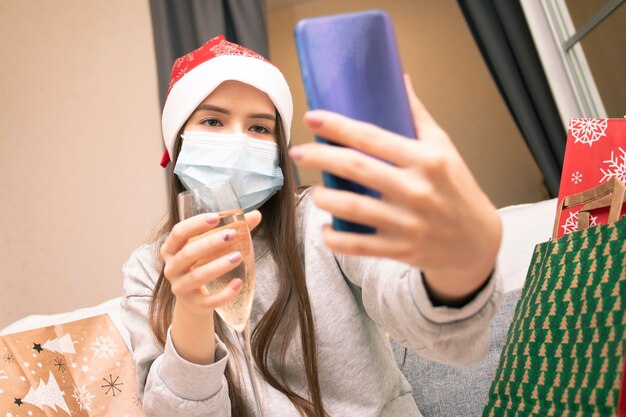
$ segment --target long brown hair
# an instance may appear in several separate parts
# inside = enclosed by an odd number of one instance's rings
[[[288,397],[303,417],[327,417],[323,407],[317,369],[317,357],[313,319],[296,232],[295,209],[298,204],[293,169],[287,154],[287,147],[280,117],[277,113],[276,128],[280,164],[284,175],[284,186],[260,208],[263,218],[260,230],[277,265],[279,286],[276,298],[253,331],[251,339],[253,357],[262,375],[268,383]],[[168,328],[171,323],[175,298],[171,291],[170,282],[165,278],[162,270],[154,290],[149,312],[149,322],[152,330],[159,342],[164,345]],[[299,324],[301,341],[309,398],[303,398],[287,386],[284,382],[286,349],[294,323]],[[185,188],[173,173],[170,178],[169,215],[157,238],[157,245],[161,245],[178,220],[176,197]],[[231,416],[236,417],[246,417],[240,389],[235,378],[236,372],[231,359],[228,364],[225,374],[228,384],[231,403]],[[278,375],[271,374],[269,367],[270,351],[279,330],[282,336],[278,361]],[[235,352],[234,343],[228,336],[225,325],[219,316],[215,314],[215,331],[230,352]],[[178,135],[172,162],[174,165],[181,148],[182,141]]]

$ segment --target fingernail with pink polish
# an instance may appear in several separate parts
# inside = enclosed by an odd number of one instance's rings
[[[291,148],[289,152],[290,157],[295,160],[299,160],[301,159],[303,154],[302,149],[300,146],[295,146]]]
[[[231,229],[224,232],[222,236],[224,241],[228,241],[233,240],[236,234],[236,232],[235,231]]]
[[[243,283],[244,282],[240,279],[236,278],[230,281],[230,286],[233,291],[236,291],[240,289]]]
[[[323,119],[322,118],[318,113],[310,111],[306,112],[308,113],[305,113],[304,119],[308,126],[312,127],[313,128],[317,128],[321,127],[323,123]]]
[[[218,215],[214,213],[208,213],[207,215],[206,213],[205,219],[206,223],[211,224],[215,223],[218,219]]]
[[[229,258],[227,258],[230,263],[234,263],[238,262],[241,258],[241,253],[239,252],[234,252],[227,257]]]

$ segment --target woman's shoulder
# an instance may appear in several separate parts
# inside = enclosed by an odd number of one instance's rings
[[[299,189],[296,195],[296,216],[299,217],[306,215],[310,204],[312,204],[311,192],[312,188],[310,187]]]
[[[312,194],[312,187],[307,187],[300,192],[297,196],[296,217],[299,223],[303,223],[304,225],[313,223],[318,224],[329,223],[331,218],[328,213],[318,208],[313,201]]]
[[[155,241],[151,243],[146,243],[142,244],[133,251],[130,256],[129,261],[134,260],[141,263],[155,264],[156,262],[160,260],[159,249],[160,246],[159,241]]]
[[[133,251],[127,261],[122,268],[124,275],[125,286],[131,284],[152,287],[154,286],[160,274],[162,267],[162,262],[159,253],[159,242],[157,241],[147,244],[143,244]]]

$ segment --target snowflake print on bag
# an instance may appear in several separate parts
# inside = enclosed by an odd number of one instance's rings
[[[574,184],[578,184],[582,182],[583,180],[583,175],[578,171],[574,172],[576,173],[572,173],[571,180]]]
[[[111,337],[106,337],[98,336],[95,341],[91,343],[91,348],[94,352],[97,358],[102,359],[107,359],[114,356],[117,351],[117,346],[114,342]]]
[[[610,159],[602,161],[603,163],[608,164],[608,168],[606,170],[601,168],[600,170],[604,176],[599,182],[601,183],[609,180],[614,177],[626,183],[626,151],[620,147],[617,148],[621,152],[621,156],[614,156],[614,151],[611,151]]]
[[[572,211],[564,224],[560,226],[563,228],[563,233],[566,234],[574,232],[578,230],[578,211]],[[590,216],[589,222],[589,226],[597,226],[597,216]]]
[[[78,404],[81,411],[82,410],[91,411],[92,402],[96,395],[91,394],[88,390],[84,384],[80,387],[74,385],[74,391],[72,396]]]
[[[109,379],[103,378],[101,379],[107,383],[103,385],[101,385],[101,388],[106,388],[105,394],[107,394],[111,393],[115,398],[116,392],[117,391],[122,392],[122,390],[118,387],[125,384],[117,381],[121,378],[117,375],[115,379],[113,379],[112,374],[109,374]]]
[[[572,135],[575,140],[574,143],[578,143],[589,144],[590,147],[603,136],[606,137],[606,131],[608,124],[608,120],[606,119],[578,118],[570,119],[569,130],[571,131]]]

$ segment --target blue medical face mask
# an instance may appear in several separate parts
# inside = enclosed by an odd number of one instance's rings
[[[230,181],[245,213],[258,208],[283,186],[284,181],[282,171],[279,166],[278,155],[278,145],[274,142],[250,138],[244,134],[227,134],[208,132],[190,131],[183,134],[182,146],[175,165],[174,172],[187,190],[214,183]]]

